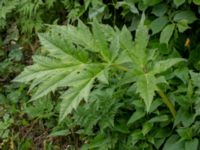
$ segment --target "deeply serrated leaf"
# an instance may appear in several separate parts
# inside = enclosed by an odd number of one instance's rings
[[[97,50],[94,50],[100,52],[100,53],[102,56],[104,60],[109,62],[111,58],[111,56],[108,46],[107,40],[105,35],[103,31],[104,29],[101,25],[96,22],[98,21],[94,21],[92,24],[93,29],[92,27],[94,42],[94,48]]]
[[[156,62],[156,63],[152,71],[154,74],[161,73],[165,71],[173,66],[178,63],[185,61],[185,59],[179,58],[169,58],[171,59],[163,60]]]
[[[135,43],[134,50],[132,53],[134,53],[139,60],[140,65],[142,65],[146,64],[147,57],[147,53],[146,51],[147,45],[149,40],[148,29],[146,25],[144,25],[145,17],[143,13],[142,16],[142,17],[140,22],[137,28],[136,33]]]
[[[151,74],[145,73],[147,74],[140,75],[137,80],[136,82],[137,86],[137,91],[143,99],[146,106],[147,113],[148,112],[149,112],[151,104],[153,100],[155,93],[155,92],[157,89],[156,82],[156,78]]]
[[[124,48],[127,52],[129,56],[135,64],[140,65],[138,66],[143,66],[146,62],[147,58],[146,49],[148,42],[149,38],[147,25],[146,27],[144,24],[145,18],[144,14],[143,14],[140,22],[136,31],[135,40],[134,44],[132,41],[132,37],[130,33],[126,27],[123,27],[123,28],[120,35],[120,41],[122,48]]]
[[[86,80],[84,84],[80,87],[77,89],[70,90],[65,93],[62,97],[63,100],[62,101],[60,107],[60,111],[59,122],[63,121],[63,120],[68,114],[72,112],[73,109],[76,109],[79,104],[81,100],[83,100],[87,101],[92,85],[94,79],[90,80]]]

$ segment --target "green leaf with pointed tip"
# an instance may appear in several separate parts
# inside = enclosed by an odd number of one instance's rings
[[[200,89],[200,73],[195,73],[197,72],[190,71],[190,75],[192,80],[192,82],[195,87],[199,87]]]
[[[170,68],[176,64],[187,60],[180,58],[169,58],[171,59],[163,60],[156,62],[156,63],[152,71],[153,73],[154,74],[161,73],[165,71]]]
[[[184,3],[186,1],[184,0],[174,0],[174,5],[175,3],[176,7],[178,7]]]
[[[147,135],[148,131],[149,133],[153,127],[153,123],[146,122],[143,124],[142,131],[142,132],[144,136]]]
[[[161,3],[156,5],[155,5],[152,10],[152,12],[155,16],[159,17],[164,15],[167,11],[168,10],[168,6],[167,3]]]
[[[176,135],[171,135],[173,136],[170,136],[167,140],[164,145],[163,150],[184,150],[184,142],[186,141],[182,141],[178,139],[180,138]]]
[[[112,55],[111,57],[111,61],[114,61],[117,57],[119,55],[120,45],[120,40],[119,42],[120,38],[119,40],[119,35],[117,35],[111,40],[110,49]]]
[[[142,17],[140,22],[136,30],[135,40],[134,47],[134,51],[131,53],[134,53],[139,60],[140,61],[140,65],[142,65],[146,64],[147,56],[147,52],[146,50],[148,43],[149,40],[148,29],[146,25],[144,25],[145,17],[144,13],[143,15],[142,13]]]
[[[100,25],[96,20],[92,23],[92,27],[94,42],[94,48],[97,50],[94,50],[100,52],[100,53],[105,61],[109,62],[111,59],[111,54],[108,47],[107,39],[104,33],[104,26]]]
[[[145,112],[143,110],[139,109],[140,110],[136,110],[136,112],[134,112],[128,121],[127,125],[128,123],[128,125],[131,124],[145,116]]]
[[[153,74],[147,73],[142,75],[141,75],[137,77],[136,86],[137,84],[137,91],[143,99],[146,106],[146,108],[147,112],[149,112],[151,104],[153,100],[155,93],[155,92],[157,89],[156,83],[156,79]]]
[[[182,20],[186,20],[188,24],[192,23],[197,20],[197,17],[196,17],[194,12],[190,10],[184,10],[186,11],[181,11],[176,14],[173,19],[174,21],[178,22]]]
[[[198,150],[199,140],[196,138],[193,139],[185,142],[185,150]]]
[[[127,51],[127,53],[131,59],[132,59],[133,63],[137,64],[139,66],[144,66],[142,65],[146,64],[147,58],[146,48],[149,40],[148,29],[146,25],[144,25],[145,18],[144,14],[143,14],[140,22],[136,31],[135,40],[133,43],[131,34],[126,27],[123,27],[123,28],[120,35],[120,41],[121,47]]]
[[[87,26],[85,25],[80,21],[79,22],[78,27],[76,27],[69,25],[68,24],[67,28],[68,29],[64,28],[63,32],[66,33],[65,38],[67,34],[68,36],[67,40],[72,42],[73,43],[77,43],[75,44],[81,45],[86,49],[93,52],[98,52],[96,51],[100,50],[95,48],[94,40],[92,34]]]
[[[165,26],[169,21],[167,18],[168,17],[162,16],[158,18],[157,18],[151,22],[150,27],[151,31],[152,29],[152,34],[155,34],[160,32]]]
[[[186,20],[180,20],[177,24],[177,25],[179,32],[183,32],[191,27],[188,26],[188,24]]]
[[[160,37],[160,43],[164,43],[168,45],[168,43],[170,39],[173,34],[175,27],[175,25],[174,24],[170,24],[166,26],[162,31]]]
[[[85,79],[85,83],[81,86],[76,89],[68,90],[63,96],[62,94],[62,99],[63,99],[60,106],[60,113],[59,122],[63,121],[66,116],[70,113],[71,113],[73,109],[76,109],[80,102],[80,101],[84,99],[86,101],[87,101],[92,85],[94,78],[89,80],[87,79]]]

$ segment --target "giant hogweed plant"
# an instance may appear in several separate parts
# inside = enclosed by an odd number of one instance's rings
[[[26,67],[24,71],[19,76],[14,79],[14,81],[19,82],[30,83],[30,91],[33,91],[32,100],[36,100],[48,94],[48,93],[58,91],[62,100],[60,107],[60,121],[64,120],[66,116],[79,106],[80,102],[84,100],[87,102],[89,95],[101,84],[106,85],[110,84],[111,79],[115,78],[117,73],[120,82],[121,81],[127,85],[127,89],[133,85],[137,87],[133,94],[138,94],[144,102],[146,108],[146,112],[148,113],[153,100],[156,94],[160,95],[163,101],[168,107],[174,117],[176,112],[173,105],[165,94],[159,84],[168,84],[163,73],[173,66],[184,61],[182,58],[170,58],[162,60],[161,57],[157,58],[156,56],[158,49],[152,49],[148,48],[149,36],[147,26],[144,24],[145,18],[143,14],[140,22],[137,28],[134,41],[131,34],[125,26],[120,31],[117,27],[113,28],[108,25],[99,24],[96,20],[92,22],[89,28],[80,21],[76,27],[71,25],[65,26],[50,26],[50,31],[46,33],[40,33],[39,37],[42,47],[46,51],[46,55],[37,55],[33,56],[33,65]]]

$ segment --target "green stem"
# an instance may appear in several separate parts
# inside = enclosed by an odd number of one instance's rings
[[[115,6],[116,2],[113,0],[112,1],[114,9],[113,7],[114,11],[113,9],[113,26],[115,26],[116,22],[116,10]]]
[[[176,111],[173,105],[169,99],[168,98],[166,94],[160,89],[158,89],[157,92],[162,99],[162,101],[166,104],[174,118],[176,117]]]
[[[117,68],[126,72],[128,72],[128,68],[125,67],[121,65],[117,64],[112,64],[112,66]]]

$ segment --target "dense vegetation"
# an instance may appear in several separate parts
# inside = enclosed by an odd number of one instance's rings
[[[27,150],[31,149],[58,150],[152,150],[200,150],[200,53],[199,49],[200,27],[200,0],[86,0],[0,0],[0,119],[0,149],[7,150]]]

